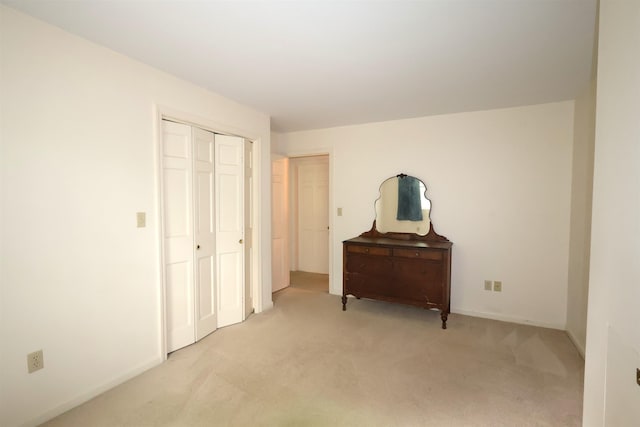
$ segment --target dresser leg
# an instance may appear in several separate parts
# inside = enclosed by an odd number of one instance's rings
[[[342,306],[343,304],[342,310],[345,311],[346,311],[346,308],[347,298],[344,294],[342,297]]]
[[[441,313],[442,325],[442,329],[447,329],[446,324],[448,316],[448,313],[444,312]]]

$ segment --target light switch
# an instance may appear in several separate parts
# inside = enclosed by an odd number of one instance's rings
[[[144,212],[137,212],[136,214],[137,226],[138,228],[142,228],[146,227],[146,213]]]
[[[338,208],[337,209],[337,216],[342,216],[342,208],[340,207]]]

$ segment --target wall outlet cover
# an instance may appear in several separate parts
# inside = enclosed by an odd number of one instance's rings
[[[28,373],[32,373],[36,371],[44,368],[43,350],[38,350],[27,355],[27,361]]]

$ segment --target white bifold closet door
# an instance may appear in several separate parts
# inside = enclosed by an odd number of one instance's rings
[[[244,198],[243,161],[244,139],[237,137],[227,137],[187,125],[164,120],[163,125],[162,166],[163,220],[167,351],[171,352],[197,341],[209,334],[219,327],[243,321],[244,267],[244,257],[242,245],[244,226],[243,202]],[[232,161],[241,165],[239,171],[224,167],[229,161],[231,147],[235,147],[241,154]],[[241,230],[234,246],[230,244],[229,229]]]
[[[218,326],[222,327],[243,321],[244,305],[244,231],[245,227],[244,202],[244,145],[242,139],[234,136],[216,135],[215,146],[215,189],[216,211],[216,254],[217,268]]]

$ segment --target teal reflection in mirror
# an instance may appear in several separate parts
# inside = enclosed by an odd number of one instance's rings
[[[413,233],[423,236],[429,232],[430,226],[430,214],[431,202],[426,196],[426,185],[420,180],[411,176],[400,174],[400,175],[389,178],[380,185],[380,197],[375,201],[376,221],[376,230],[381,233]]]

